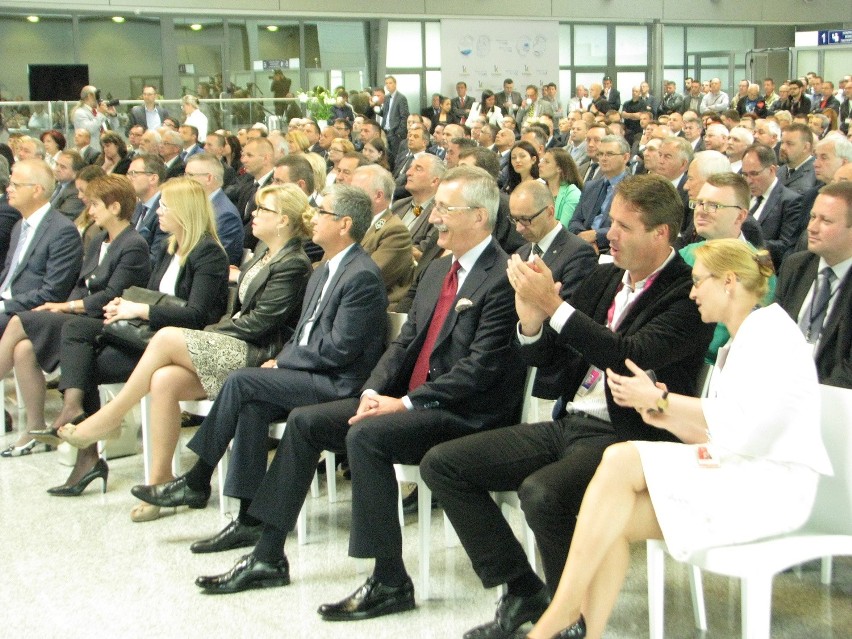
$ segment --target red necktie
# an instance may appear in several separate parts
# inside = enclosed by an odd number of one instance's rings
[[[456,296],[458,287],[458,272],[460,265],[458,261],[454,261],[444,281],[427,333],[426,337],[414,367],[409,384],[409,391],[414,390],[426,381],[429,370],[429,362],[435,343]]]

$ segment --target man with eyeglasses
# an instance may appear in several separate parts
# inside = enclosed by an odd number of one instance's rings
[[[147,242],[149,247],[152,266],[157,264],[165,248],[168,237],[167,233],[160,228],[157,213],[160,197],[160,188],[166,177],[166,168],[164,163],[158,155],[150,154],[143,154],[133,159],[126,175],[130,180],[136,194],[138,202],[132,218],[131,223]]]
[[[248,514],[263,521],[263,532],[252,554],[243,558],[232,571],[218,577],[200,577],[196,584],[211,592],[235,592],[243,589],[286,585],[289,581],[283,549],[286,533],[295,525],[322,450],[347,451],[352,477],[352,518],[349,549],[350,556],[376,559],[373,573],[363,586],[339,602],[320,606],[318,613],[328,621],[354,621],[414,609],[414,588],[402,559],[402,540],[397,511],[398,488],[393,463],[416,464],[435,443],[504,424],[520,405],[523,369],[515,365],[509,339],[516,317],[505,269],[507,256],[490,236],[500,195],[494,179],[476,167],[459,167],[446,173],[438,189],[431,219],[439,234],[439,243],[452,254],[431,264],[420,283],[408,319],[362,387],[360,397],[296,409],[288,417],[287,428],[269,472],[260,487]],[[379,329],[367,323],[371,335]]]
[[[611,212],[610,243],[614,264],[596,265],[567,302],[555,292],[553,274],[542,259],[536,258],[533,265],[513,254],[508,270],[519,318],[515,333],[522,360],[526,365],[561,367],[554,421],[513,426],[436,445],[421,461],[421,474],[450,519],[485,588],[507,584],[507,593],[499,602],[494,620],[465,632],[465,639],[510,639],[523,623],[537,620],[546,608],[562,572],[582,497],[606,447],[619,441],[672,439],[667,432],[645,425],[637,411],[616,406],[606,383],[606,370],[624,371],[627,357],[644,369],[652,369],[668,388],[691,395],[713,327],[702,323],[695,304],[689,300],[691,269],[670,246],[682,224],[683,206],[673,186],[659,175],[630,176],[618,184]],[[543,584],[488,491],[517,490],[525,515],[535,534],[548,585]]]
[[[54,173],[44,160],[20,160],[13,165],[7,191],[9,204],[20,212],[22,219],[13,226],[9,247],[0,281],[0,336],[4,331],[13,314],[40,306],[47,302],[58,302],[66,300],[78,277],[82,260],[82,242],[74,224],[60,212],[51,207],[49,200],[55,189]]]
[[[609,246],[607,234],[610,227],[609,212],[614,196],[615,187],[628,175],[626,169],[630,156],[630,148],[626,140],[620,136],[608,135],[602,139],[596,150],[595,159],[599,165],[600,170],[595,179],[585,185],[573,217],[567,229],[587,242],[598,252],[606,252]]]
[[[239,267],[243,259],[244,229],[239,211],[222,190],[223,182],[224,168],[218,158],[209,153],[203,152],[189,156],[186,166],[185,176],[191,178],[202,186],[210,202],[214,212],[217,232],[219,240],[226,252],[231,266]]]
[[[157,99],[158,95],[156,87],[149,85],[143,86],[142,95],[143,105],[134,106],[129,114],[128,131],[134,126],[140,126],[145,130],[155,130],[161,126],[163,121],[170,116],[168,111],[157,104]]]
[[[802,214],[802,203],[799,194],[784,186],[777,178],[777,163],[775,152],[765,145],[756,144],[745,152],[742,162],[742,174],[748,183],[752,197],[748,214],[760,223],[766,247],[770,252],[777,272],[785,256],[791,251],[805,226]]]
[[[180,153],[183,147],[183,139],[178,131],[173,131],[165,128],[160,135],[159,154],[163,161],[166,167],[166,180],[176,177],[180,177],[184,174],[185,166],[180,157]]]
[[[266,484],[269,423],[287,419],[285,435],[269,473],[277,477],[277,465],[291,446],[288,435],[294,428],[288,413],[296,407],[356,396],[385,347],[387,297],[378,267],[360,245],[372,217],[370,198],[357,188],[335,184],[324,197],[323,206],[314,217],[312,240],[324,248],[326,261],[322,267],[316,269],[307,284],[301,314],[293,335],[279,353],[259,368],[245,368],[229,374],[210,411],[188,447],[200,456],[191,471],[167,484],[134,488],[134,495],[146,502],[166,507],[205,504],[209,498],[211,478],[217,464],[233,441],[232,456],[225,482],[225,494],[240,499],[239,516],[215,536],[192,544],[192,553],[212,553],[254,545],[260,537],[263,517],[251,507],[253,499],[262,497]],[[283,538],[273,560],[246,555],[233,572],[216,578],[200,577],[197,585],[214,592],[233,592],[263,585],[285,585],[290,582],[287,561],[281,557]],[[268,210],[255,208],[252,215],[276,215]],[[284,491],[276,493],[275,498],[285,497]],[[311,477],[317,464],[313,461]]]

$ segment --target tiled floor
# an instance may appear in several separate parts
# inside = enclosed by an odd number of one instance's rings
[[[242,637],[457,638],[468,628],[492,617],[498,592],[482,590],[461,547],[445,547],[442,517],[432,517],[432,599],[420,602],[413,612],[352,624],[323,623],[314,612],[319,604],[341,598],[359,586],[371,565],[346,556],[349,516],[349,483],[339,479],[339,502],[329,505],[323,486],[320,498],[308,498],[308,545],[299,546],[293,534],[286,543],[293,582],[289,587],[215,597],[201,595],[192,582],[198,574],[215,574],[229,569],[242,551],[210,555],[192,555],[187,548],[192,541],[217,531],[228,521],[219,515],[215,496],[205,511],[178,510],[154,522],[134,525],[127,516],[134,503],[128,489],[142,480],[141,456],[111,460],[108,492],[102,495],[97,481],[79,499],[47,496],[44,489],[63,482],[69,469],[59,465],[56,452],[0,461],[0,518],[3,542],[0,546],[0,596],[5,608],[0,635],[7,637]],[[821,587],[816,568],[781,575],[775,579],[772,638],[846,638],[852,636],[852,559],[837,559],[833,586]],[[739,638],[739,583],[708,574],[704,578],[710,631],[704,635],[694,630],[685,568],[668,561],[666,637]],[[640,639],[648,636],[644,546],[637,546],[632,567],[606,637]],[[415,518],[408,518],[404,533],[406,563],[417,581],[417,528]],[[4,447],[13,441],[10,435],[1,439]]]

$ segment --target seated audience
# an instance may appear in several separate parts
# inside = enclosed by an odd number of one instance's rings
[[[529,142],[521,140],[513,145],[510,155],[510,162],[506,184],[503,188],[503,191],[510,194],[518,184],[524,181],[539,179],[539,154],[534,146]]]
[[[131,161],[129,157],[125,140],[121,136],[116,133],[110,131],[102,134],[100,138],[102,152],[97,164],[108,174],[113,174],[122,175],[126,174]]]
[[[79,172],[87,165],[77,151],[69,150],[58,153],[53,169],[57,184],[56,190],[52,195],[50,202],[52,207],[70,219],[74,220],[84,208],[75,181]]]
[[[490,124],[499,128],[502,128],[503,113],[500,107],[496,105],[496,97],[493,91],[487,89],[483,91],[480,101],[474,103],[467,118],[469,122],[475,121],[482,116]]]
[[[389,171],[390,169],[387,156],[387,147],[384,141],[379,137],[375,137],[364,143],[362,149],[362,153],[371,163],[376,164]]]
[[[55,169],[56,163],[60,153],[66,148],[66,140],[63,134],[59,130],[51,129],[42,133],[39,138],[45,149],[45,160],[51,168]]]
[[[27,431],[41,431],[44,427],[45,379],[43,371],[52,372],[59,366],[60,335],[63,325],[77,314],[102,319],[104,306],[132,285],[144,286],[150,273],[147,244],[129,222],[135,208],[136,198],[132,186],[125,177],[105,176],[95,179],[86,186],[89,214],[101,231],[89,245],[76,284],[67,301],[45,303],[29,311],[22,311],[12,318],[0,342],[0,374],[4,377],[14,368],[27,416],[26,426],[15,443],[3,452],[2,456],[16,456],[36,452],[37,441]]]
[[[567,229],[573,217],[574,212],[581,196],[583,184],[574,161],[565,149],[554,148],[545,152],[539,164],[539,170],[540,178],[545,181],[555,202],[555,216],[557,221]]]

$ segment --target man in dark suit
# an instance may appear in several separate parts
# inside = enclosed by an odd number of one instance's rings
[[[180,154],[183,147],[183,141],[179,132],[170,130],[166,130],[162,132],[159,148],[159,155],[162,158],[166,168],[166,180],[184,175],[185,165],[181,159]]]
[[[838,115],[839,128],[844,135],[848,135],[850,128],[850,122],[852,122],[852,82],[848,82],[844,88],[844,98],[840,105]]]
[[[688,298],[692,285],[690,268],[672,251],[671,242],[681,227],[682,203],[670,183],[657,175],[632,176],[619,184],[611,213],[610,245],[616,263],[597,266],[576,291],[568,303],[556,294],[551,271],[540,258],[532,266],[516,255],[510,261],[509,278],[515,290],[519,320],[516,336],[523,360],[534,366],[561,364],[561,397],[556,406],[556,422],[520,425],[473,435],[434,447],[421,462],[421,474],[444,508],[486,589],[506,583],[509,591],[499,602],[496,619],[465,634],[467,638],[510,638],[524,622],[536,620],[547,607],[550,596],[488,491],[517,490],[528,522],[535,533],[549,588],[556,589],[569,548],[581,499],[606,447],[619,441],[673,439],[667,432],[645,425],[637,411],[616,406],[605,381],[607,369],[627,373],[625,359],[631,359],[644,369],[652,369],[670,390],[694,395],[696,378],[714,327],[702,323],[695,304]]]
[[[406,189],[411,193],[411,197],[393,201],[392,210],[402,221],[408,229],[412,238],[413,259],[418,262],[421,258],[425,240],[433,230],[429,220],[434,202],[434,197],[441,179],[446,171],[445,164],[435,156],[428,154],[422,154],[413,160],[407,172]]]
[[[244,228],[244,247],[253,250],[257,243],[257,239],[251,234],[252,214],[256,207],[255,194],[259,188],[271,184],[274,167],[274,150],[272,144],[265,138],[256,138],[249,141],[242,149],[241,160],[246,171],[239,186],[239,195],[236,205],[242,217]]]
[[[349,552],[354,557],[375,558],[375,573],[354,594],[338,603],[321,605],[318,613],[326,620],[346,621],[368,618],[414,608],[414,590],[402,559],[402,541],[397,512],[397,484],[392,463],[416,464],[434,444],[499,425],[516,413],[520,401],[521,371],[511,365],[513,353],[509,340],[515,318],[505,267],[507,256],[489,235],[497,209],[498,191],[493,179],[479,168],[459,167],[447,173],[438,190],[432,220],[440,232],[440,242],[453,255],[433,263],[425,274],[406,322],[362,387],[361,397],[298,409],[290,414],[283,440],[249,513],[264,522],[263,533],[252,555],[245,556],[231,572],[217,577],[200,577],[196,583],[210,592],[233,592],[250,588],[284,585],[289,582],[287,561],[281,550],[288,530],[295,524],[322,449],[347,452],[352,476],[352,519]]]
[[[808,250],[791,255],[784,261],[778,277],[777,301],[799,325],[808,340],[815,345],[814,355],[820,383],[852,389],[852,318],[848,312],[852,305],[852,182],[836,182],[822,188],[813,205],[808,230]]]
[[[9,247],[0,281],[0,335],[4,332],[13,314],[40,306],[46,302],[59,302],[67,299],[79,274],[82,261],[82,244],[76,228],[70,220],[50,206],[49,199],[56,187],[53,172],[43,160],[19,160],[12,168],[8,190],[9,204],[20,212],[22,218],[13,228]]]
[[[506,78],[503,82],[503,90],[495,94],[495,104],[501,108],[504,116],[513,116],[520,107],[523,99],[520,93],[514,90],[514,84],[512,78]]]
[[[247,512],[266,473],[268,424],[286,418],[293,408],[356,395],[380,357],[385,343],[386,310],[387,300],[378,268],[358,243],[370,225],[372,215],[369,199],[362,191],[345,185],[334,185],[314,221],[313,240],[324,248],[327,262],[313,274],[307,285],[301,315],[293,335],[277,356],[257,369],[244,369],[234,372],[227,378],[208,415],[188,446],[199,455],[199,460],[188,473],[166,484],[134,487],[133,494],[144,501],[158,505],[204,507],[210,495],[210,480],[216,466],[233,439],[232,456],[224,493],[241,500],[239,517],[213,538],[193,544],[192,551],[198,553],[214,552],[255,544],[260,534],[259,522]],[[289,447],[283,441],[279,448]]]
[[[242,264],[244,245],[244,229],[241,217],[238,211],[222,190],[224,170],[220,161],[212,154],[202,152],[189,157],[186,167],[185,175],[200,183],[211,203],[214,213],[219,240],[228,256],[229,264],[238,267]]]
[[[467,94],[467,84],[462,81],[456,83],[456,90],[457,96],[451,99],[452,112],[459,123],[464,124],[469,115],[474,102],[473,98]]]
[[[156,129],[160,127],[165,119],[169,117],[168,111],[164,108],[159,106],[156,102],[158,96],[156,88],[150,85],[143,87],[142,97],[145,105],[138,105],[133,107],[129,115],[127,130],[137,125],[147,129]]]
[[[91,134],[85,129],[80,128],[75,130],[74,135],[74,140],[75,148],[82,157],[87,165],[91,165],[96,162],[100,155],[99,151],[91,145]]]
[[[630,157],[630,147],[622,136],[608,135],[601,140],[596,152],[596,159],[600,167],[596,179],[586,183],[568,229],[593,246],[598,252],[607,250],[609,245],[608,236],[610,225],[609,211],[614,197],[614,190],[617,184],[627,176],[626,167]]]
[[[203,151],[203,147],[199,144],[198,135],[198,129],[192,125],[180,125],[179,130],[183,143],[183,148],[180,154],[181,159],[185,165],[190,157]]]
[[[211,153],[218,158],[223,167],[223,188],[227,188],[236,183],[237,177],[236,172],[232,166],[228,163],[224,156],[225,152],[226,141],[223,135],[216,133],[208,133],[204,143],[203,151]]]
[[[800,195],[813,188],[816,182],[813,153],[814,149],[812,132],[808,126],[800,123],[793,123],[782,131],[781,140],[780,161],[785,164],[778,169],[778,178],[785,187],[794,191]]]
[[[801,197],[795,192],[783,186],[777,176],[777,163],[775,153],[772,149],[764,145],[756,144],[744,153],[742,164],[742,174],[747,180],[752,196],[752,200],[749,214],[759,222],[762,230],[766,247],[770,252],[777,272],[782,261],[792,249],[805,226],[801,211]]]
[[[393,76],[386,76],[385,83],[387,94],[384,99],[381,112],[382,121],[381,126],[386,133],[388,144],[388,158],[395,158],[401,142],[406,138],[407,130],[407,120],[409,113],[409,109],[406,96],[398,92],[396,80]]]
[[[131,162],[127,175],[131,182],[138,199],[138,203],[131,222],[148,244],[152,266],[157,265],[165,249],[168,237],[167,233],[160,228],[157,212],[160,198],[160,188],[165,179],[166,172],[165,165],[159,156],[150,154],[144,154],[137,157]]]
[[[669,180],[676,189],[683,203],[684,213],[684,225],[681,231],[685,231],[692,224],[692,210],[689,205],[689,195],[685,187],[688,169],[694,155],[691,145],[684,138],[672,137],[664,138],[659,148],[654,172]]]
[[[86,166],[85,162],[78,152],[71,150],[67,150],[60,153],[54,168],[54,172],[57,182],[57,186],[50,200],[52,207],[73,221],[83,209],[84,205],[79,195],[75,182],[78,172]]]
[[[620,94],[618,90],[613,87],[613,83],[610,76],[605,76],[602,81],[603,85],[602,97],[608,102],[612,110],[618,111],[621,106]]]
[[[515,252],[526,262],[532,262],[535,256],[540,256],[552,273],[554,281],[561,283],[559,294],[563,300],[570,302],[572,295],[597,264],[597,255],[590,245],[565,229],[555,217],[555,210],[551,193],[547,186],[537,181],[527,181],[520,184],[514,189],[510,197],[510,219],[515,225],[517,230],[528,243]],[[557,365],[556,370],[540,369],[537,373],[533,390],[534,396],[549,399],[557,399],[562,389],[558,387],[558,376],[555,381],[553,376],[562,369]]]

